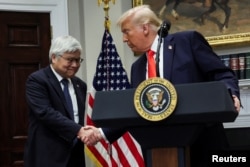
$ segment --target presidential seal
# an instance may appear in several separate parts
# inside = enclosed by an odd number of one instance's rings
[[[177,95],[176,91],[174,87],[168,80],[156,77],[157,78],[151,78],[142,82],[136,89],[135,91],[134,98],[134,105],[139,115],[145,119],[151,121],[159,121],[164,119],[170,116],[173,112],[176,106],[177,102]]]

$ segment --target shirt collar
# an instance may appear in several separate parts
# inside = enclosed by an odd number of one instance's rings
[[[51,64],[50,66],[52,70],[52,71],[60,83],[61,81],[63,78],[63,77],[58,74],[54,69]],[[69,83],[71,83],[71,79],[67,79],[69,80]]]
[[[153,50],[156,54],[157,50],[157,46],[158,44],[159,35],[156,35],[156,36],[151,46],[151,50]]]

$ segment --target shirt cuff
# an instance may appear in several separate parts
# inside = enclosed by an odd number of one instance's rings
[[[98,128],[104,140],[108,143],[109,143],[104,133],[103,132],[102,128]]]

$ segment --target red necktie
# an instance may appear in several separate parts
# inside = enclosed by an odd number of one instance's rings
[[[154,57],[155,52],[151,50],[149,50],[148,53],[148,78],[156,77],[156,65]]]

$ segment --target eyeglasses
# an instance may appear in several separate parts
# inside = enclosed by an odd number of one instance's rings
[[[79,64],[83,62],[83,58],[66,58],[61,55],[58,55],[65,60],[70,64],[73,64],[71,63],[76,62],[76,64]]]

